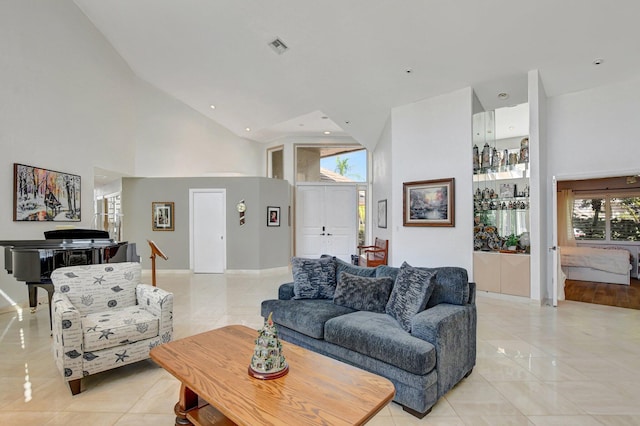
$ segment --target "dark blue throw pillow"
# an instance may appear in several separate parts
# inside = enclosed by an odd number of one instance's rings
[[[336,284],[335,263],[333,258],[308,259],[295,257],[292,260],[292,270],[294,281],[294,295],[293,299],[333,299]]]
[[[434,285],[433,280],[436,275],[436,271],[432,270],[426,270],[413,267],[404,262],[401,267],[396,279],[394,286],[386,306],[386,313],[394,317],[407,332],[411,332],[411,319],[418,313],[424,310],[431,295],[434,289]]]
[[[380,313],[384,313],[387,302],[393,286],[393,280],[388,277],[377,278],[357,276],[346,272],[342,272],[339,277],[333,300],[334,304],[362,311],[368,311]]]

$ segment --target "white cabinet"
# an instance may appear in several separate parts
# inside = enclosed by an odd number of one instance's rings
[[[486,291],[512,295],[530,297],[530,256],[525,254],[517,254],[494,252],[474,252],[474,280],[478,291]]]

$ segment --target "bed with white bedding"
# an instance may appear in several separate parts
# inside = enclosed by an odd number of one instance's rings
[[[610,249],[587,247],[578,247],[562,246],[560,249],[562,270],[565,274],[567,279],[574,280],[588,281],[610,283],[626,285],[630,285],[630,273],[632,266],[630,259],[630,252],[624,249]]]

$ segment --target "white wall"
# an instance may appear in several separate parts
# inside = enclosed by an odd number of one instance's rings
[[[622,175],[632,171],[640,172],[640,163],[638,153],[640,129],[640,76],[632,80],[570,94],[549,98],[547,108],[548,129],[548,176],[601,176]]]
[[[548,98],[546,115],[547,123],[547,180],[547,214],[552,215],[550,206],[555,195],[550,189],[552,176],[557,176],[558,180],[631,175],[640,173],[640,162],[638,153],[640,129],[640,76],[631,80],[570,94]],[[551,219],[547,224],[547,236],[551,238]],[[546,285],[552,284],[549,278]],[[551,288],[546,289],[551,295]]]
[[[393,195],[389,208],[393,209],[391,251],[393,255],[393,265],[398,266],[404,261],[416,266],[459,266],[468,270],[470,278],[472,274],[472,228],[473,222],[472,195],[472,89],[466,88],[454,92],[392,109],[392,149],[391,170]],[[448,178],[455,177],[455,227],[402,227],[402,182]]]
[[[372,156],[372,169],[370,174],[372,185],[370,219],[372,231],[372,241],[375,237],[392,240],[393,236],[392,227],[394,215],[395,211],[392,206],[392,195],[394,186],[392,182],[392,124],[391,117],[389,117],[382,132]],[[387,200],[387,228],[378,228],[377,224],[378,202],[385,199]],[[394,259],[394,251],[389,249],[388,258],[388,263],[393,265]]]
[[[21,163],[79,175],[82,179],[82,222],[72,224],[79,227],[91,227],[93,219],[94,167],[127,176],[188,176],[227,172],[255,176],[260,167],[261,145],[232,135],[225,129],[173,98],[138,79],[128,66],[71,0],[42,1],[4,0],[0,7],[0,147],[0,192],[0,240],[43,239],[43,232],[63,223],[29,223],[12,221],[12,201],[13,163]],[[19,304],[27,301],[26,285],[16,280],[1,269],[0,274],[0,289]],[[0,311],[8,306],[6,299],[0,296]],[[136,241],[141,247],[145,241]]]
[[[0,17],[0,114],[0,186],[0,240],[27,239],[44,239],[43,232],[54,228],[54,223],[12,222],[12,208],[13,163],[21,163],[81,175],[82,222],[74,225],[90,227],[93,216],[93,182],[94,166],[126,173],[134,172],[133,121],[133,74],[124,62],[71,1],[38,1],[8,0],[2,2]],[[12,299],[18,302],[27,301],[27,289],[24,283],[16,281],[2,269],[0,273],[0,288]],[[0,309],[9,305],[8,301],[0,296]]]
[[[234,176],[256,176],[262,167],[264,145],[240,137],[172,97],[141,80],[137,80],[136,97],[135,172],[137,176],[153,177]]]

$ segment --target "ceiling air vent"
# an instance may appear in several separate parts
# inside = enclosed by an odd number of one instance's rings
[[[281,54],[285,52],[288,48],[284,42],[278,38],[276,38],[276,39],[269,43],[269,45],[276,53]]]

